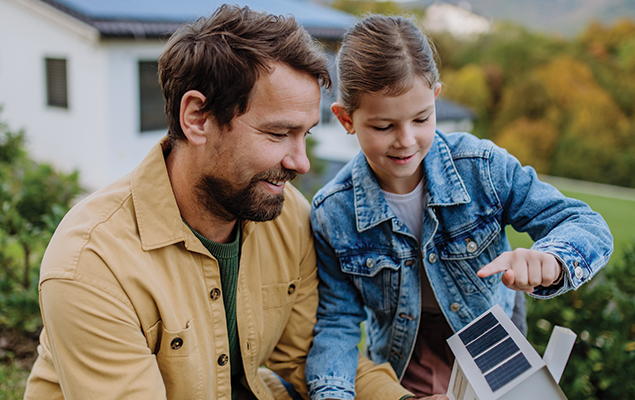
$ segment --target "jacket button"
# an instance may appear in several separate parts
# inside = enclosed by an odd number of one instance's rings
[[[399,316],[402,318],[403,318],[409,321],[413,321],[415,318],[414,316],[403,313],[402,312]]]
[[[173,350],[177,350],[181,348],[183,344],[183,339],[179,337],[177,337],[172,340],[170,345]]]
[[[478,246],[475,242],[471,241],[470,240],[467,244],[467,250],[469,253],[473,253],[477,251],[478,247]]]
[[[452,303],[450,306],[450,310],[454,312],[458,312],[461,308],[461,305],[458,303]]]
[[[582,267],[576,267],[575,270],[575,275],[577,279],[582,279],[584,275],[584,271],[583,271]]]
[[[222,354],[218,359],[218,364],[222,366],[226,365],[229,361],[229,358],[227,354]]]
[[[434,263],[437,261],[437,255],[434,253],[430,253],[428,257],[428,261],[433,264]]]
[[[288,294],[290,295],[294,293],[296,289],[296,286],[294,284],[290,284],[288,288]]]
[[[221,290],[219,288],[215,288],[211,290],[210,294],[210,298],[213,300],[217,300],[219,299],[221,294]]]
[[[371,258],[367,258],[365,262],[366,267],[368,268],[372,268],[374,265],[374,260]]]

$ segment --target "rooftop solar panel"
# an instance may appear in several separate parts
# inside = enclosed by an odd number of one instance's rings
[[[509,336],[509,335],[502,325],[499,324],[478,338],[468,345],[466,347],[471,356],[474,358],[481,354],[505,338]]]
[[[497,324],[498,324],[498,321],[494,315],[490,312],[481,317],[481,318],[468,327],[459,334],[460,340],[466,345],[470,343],[485,332]]]
[[[525,371],[531,368],[530,364],[522,353],[520,353],[508,361],[484,376],[492,391],[496,391]]]
[[[507,339],[490,349],[475,359],[476,364],[483,373],[486,373],[511,356],[521,351],[510,336]]]

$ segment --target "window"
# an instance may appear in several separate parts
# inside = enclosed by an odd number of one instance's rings
[[[139,61],[139,88],[140,132],[145,132],[166,129],[167,125],[164,107],[164,101],[157,74],[158,68],[158,61]]]
[[[46,78],[47,104],[48,106],[57,107],[68,109],[68,91],[67,68],[67,59],[45,58]]]

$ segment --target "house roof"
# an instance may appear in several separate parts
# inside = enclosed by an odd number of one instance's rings
[[[202,16],[208,16],[225,1],[220,0],[111,0],[107,1],[91,0],[40,0],[96,28],[102,37],[158,37],[169,36],[185,22],[193,21]],[[252,9],[269,12],[278,15],[293,15],[299,23],[305,27],[312,36],[319,38],[336,39],[342,36],[346,29],[355,23],[356,18],[350,14],[306,0],[238,0],[235,4],[248,6]]]
[[[493,400],[501,398],[539,370],[546,367],[545,362],[505,313],[500,306],[496,304],[447,340],[455,358],[479,399],[489,399]],[[512,398],[524,399],[531,397],[517,396]],[[553,380],[552,376],[547,374],[548,379]]]
[[[476,120],[476,115],[473,110],[465,106],[444,98],[438,97],[435,102],[436,104],[436,115],[437,121],[456,120],[466,120],[464,119],[472,120]]]

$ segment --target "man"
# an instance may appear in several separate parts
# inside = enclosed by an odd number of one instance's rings
[[[41,267],[40,300],[44,324],[38,358],[27,384],[25,399],[175,399],[286,398],[287,393],[273,370],[305,397],[304,361],[311,342],[317,304],[316,260],[309,223],[309,203],[287,182],[310,169],[305,150],[305,136],[319,121],[320,86],[331,86],[325,58],[313,48],[310,37],[293,19],[273,16],[243,8],[222,6],[210,17],[184,27],[173,35],[159,61],[159,75],[166,102],[168,134],[132,173],[85,199],[69,212],[52,238]],[[388,367],[361,362],[360,379],[369,394],[399,399],[405,393]]]

